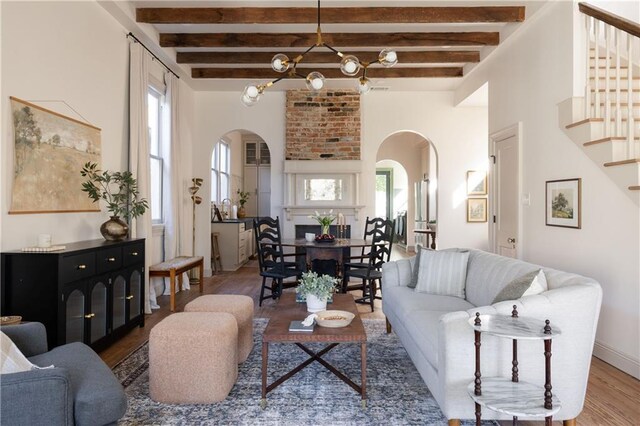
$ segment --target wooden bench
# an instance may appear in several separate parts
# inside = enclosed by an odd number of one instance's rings
[[[172,312],[175,311],[175,280],[177,275],[178,279],[179,289],[182,290],[182,274],[196,267],[199,267],[199,281],[200,293],[203,293],[203,270],[204,265],[202,256],[194,257],[180,256],[155,265],[154,265],[149,268],[149,277],[170,277],[170,307]]]

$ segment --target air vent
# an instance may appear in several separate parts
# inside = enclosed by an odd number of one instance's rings
[[[389,87],[381,86],[375,86],[371,88],[371,91],[388,91],[389,89]]]

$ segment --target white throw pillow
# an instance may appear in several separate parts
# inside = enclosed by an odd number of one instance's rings
[[[0,373],[3,374],[14,373],[28,371],[35,367],[21,352],[11,339],[2,332],[0,330]]]
[[[436,251],[422,250],[420,253],[420,259],[417,284],[414,291],[425,293],[458,297],[465,298],[465,288],[468,258],[470,252],[446,251]]]

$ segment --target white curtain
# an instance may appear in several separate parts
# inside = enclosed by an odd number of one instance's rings
[[[164,161],[163,185],[164,189],[163,214],[165,227],[164,236],[164,248],[165,260],[171,259],[181,255],[187,255],[190,251],[188,246],[184,247],[184,238],[182,230],[184,226],[184,188],[186,184],[181,165],[182,160],[180,148],[181,144],[179,124],[179,81],[172,73],[166,72],[165,77],[166,90],[165,95],[165,107],[163,111],[163,119],[162,146]],[[189,289],[189,279],[186,272],[182,277],[183,289]],[[170,286],[169,279],[165,278],[164,295],[170,294]]]
[[[148,131],[148,106],[147,101],[149,81],[148,69],[150,57],[137,42],[130,42],[130,49],[129,122],[129,168],[133,176],[137,180],[140,197],[150,201],[150,165]],[[131,222],[131,238],[145,238],[145,287],[147,296],[145,300],[145,313],[150,314],[152,308],[157,308],[155,288],[150,285],[148,269],[152,261],[152,220],[150,210]]]

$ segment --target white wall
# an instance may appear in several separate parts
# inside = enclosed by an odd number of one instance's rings
[[[524,234],[522,238],[522,257],[528,261],[592,277],[602,284],[604,297],[596,339],[596,355],[640,378],[639,358],[640,354],[640,219],[637,206],[559,128],[557,104],[573,95],[573,33],[582,30],[581,20],[575,18],[573,5],[569,2],[557,2],[544,9],[527,30],[516,35],[513,43],[498,51],[473,78],[479,81],[484,78],[489,81],[489,131],[493,133],[521,121],[523,132],[523,193],[531,195],[531,205],[523,207]],[[582,230],[545,227],[545,180],[582,177]]]
[[[371,92],[362,98],[363,123],[362,134],[363,185],[364,203],[367,207],[364,211],[364,216],[374,214],[374,179],[376,156],[381,143],[392,134],[402,131],[415,132],[433,143],[438,159],[438,249],[457,246],[488,249],[487,223],[466,223],[466,171],[487,168],[487,109],[482,107],[457,108],[453,106],[453,92]],[[413,234],[413,220],[408,220],[408,241]],[[413,209],[413,197],[409,197],[409,207]],[[421,158],[417,155],[417,166],[421,166]]]
[[[2,122],[1,149],[2,174],[0,178],[2,227],[2,251],[35,244],[38,233],[51,233],[54,244],[101,237],[98,226],[108,218],[105,213],[79,213],[8,215],[11,199],[13,164],[13,135],[9,96],[13,96],[26,100],[63,100],[94,125],[102,129],[102,167],[119,171],[127,168],[128,42],[120,25],[95,2],[44,2],[40,3],[2,2],[1,41],[2,45],[1,118]],[[42,106],[69,115],[74,113],[61,102],[36,102]]]

